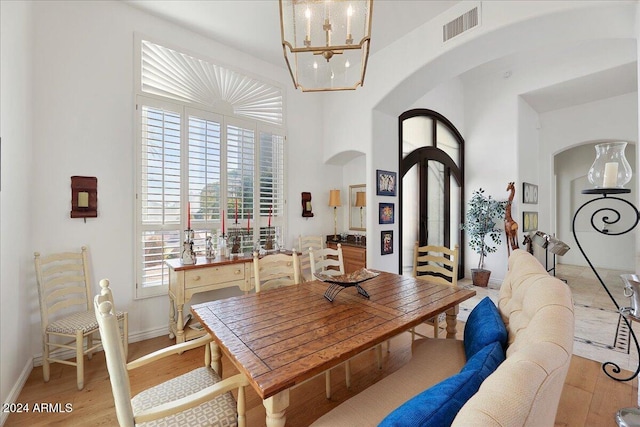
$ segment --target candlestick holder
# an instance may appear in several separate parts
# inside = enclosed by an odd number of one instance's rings
[[[218,251],[221,257],[229,257],[230,255],[230,249],[227,244],[227,237],[229,237],[225,234],[222,234],[218,236]]]
[[[267,234],[265,238],[265,242],[264,249],[267,251],[279,250],[279,245],[277,231],[274,227],[268,226],[267,229]]]
[[[195,253],[193,249],[194,237],[194,232],[191,228],[184,230],[185,234],[185,238],[183,242],[183,249],[181,257],[181,263],[184,265],[192,265],[196,263],[197,258]]]

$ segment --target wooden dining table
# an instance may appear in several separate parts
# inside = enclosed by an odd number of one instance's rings
[[[263,401],[266,411],[266,425],[270,427],[285,426],[290,388],[332,368],[441,313],[446,312],[447,338],[456,338],[456,319],[460,303],[475,295],[475,291],[432,283],[428,281],[386,272],[379,272],[377,276],[360,284],[370,298],[358,294],[355,287],[345,287],[331,302],[324,296],[329,284],[318,280],[270,290],[193,305],[191,311],[215,340],[212,346],[212,366],[222,376],[220,359],[223,354],[244,374]]]

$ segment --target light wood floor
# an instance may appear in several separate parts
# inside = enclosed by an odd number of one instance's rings
[[[117,425],[113,399],[103,353],[101,352],[85,363],[85,388],[81,392],[76,389],[75,368],[58,364],[51,365],[51,380],[47,383],[43,383],[41,366],[34,368],[19,397],[18,403],[29,404],[30,413],[10,414],[5,426],[42,426],[55,425],[74,426],[78,425],[107,426]],[[574,355],[562,395],[556,420],[555,426],[615,426],[614,416],[618,409],[637,405],[637,381],[622,383],[609,379],[602,371],[600,364]],[[384,352],[383,370],[376,369],[374,351],[368,351],[352,360],[352,385],[350,390],[345,387],[343,366],[332,371],[333,396],[330,401],[325,398],[324,376],[317,377],[292,390],[286,425],[297,427],[307,426],[325,412],[402,366],[410,358],[410,334],[406,333],[392,339],[390,353]],[[199,366],[203,363],[203,351],[199,349],[166,359],[149,367],[136,370],[131,377],[133,395],[144,389]],[[261,401],[250,386],[247,390],[247,420],[250,427],[265,425],[265,411]],[[130,361],[174,342],[163,336],[129,345]],[[60,403],[63,409],[67,403],[72,404],[72,411],[65,413],[37,413],[32,410],[35,403],[53,404]],[[223,357],[224,377],[234,374],[237,370]],[[423,331],[428,334],[433,329],[422,325]]]

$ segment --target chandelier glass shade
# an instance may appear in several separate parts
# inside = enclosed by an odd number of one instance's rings
[[[363,84],[369,52],[371,30],[372,0],[280,0],[280,17],[283,54],[295,86],[304,92],[319,91],[352,90]]]

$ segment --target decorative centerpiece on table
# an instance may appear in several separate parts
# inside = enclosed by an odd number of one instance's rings
[[[322,273],[314,273],[314,275],[317,279],[330,284],[325,292],[324,297],[328,300],[332,302],[338,293],[345,288],[350,287],[355,287],[358,293],[369,300],[369,294],[361,287],[360,283],[370,279],[379,275],[379,272],[372,271],[365,268],[360,269],[350,273],[339,275],[333,275]]]
[[[474,251],[480,255],[479,261],[477,269],[471,269],[473,284],[477,286],[486,287],[488,283],[491,271],[484,269],[484,261],[486,256],[490,253],[496,252],[497,246],[501,244],[501,237],[503,230],[497,226],[498,222],[503,223],[505,213],[506,201],[499,201],[494,199],[490,196],[485,195],[484,190],[481,188],[474,192],[467,206],[466,222],[461,225],[461,228],[466,231],[469,237],[469,245]],[[486,242],[488,237],[491,242]]]

